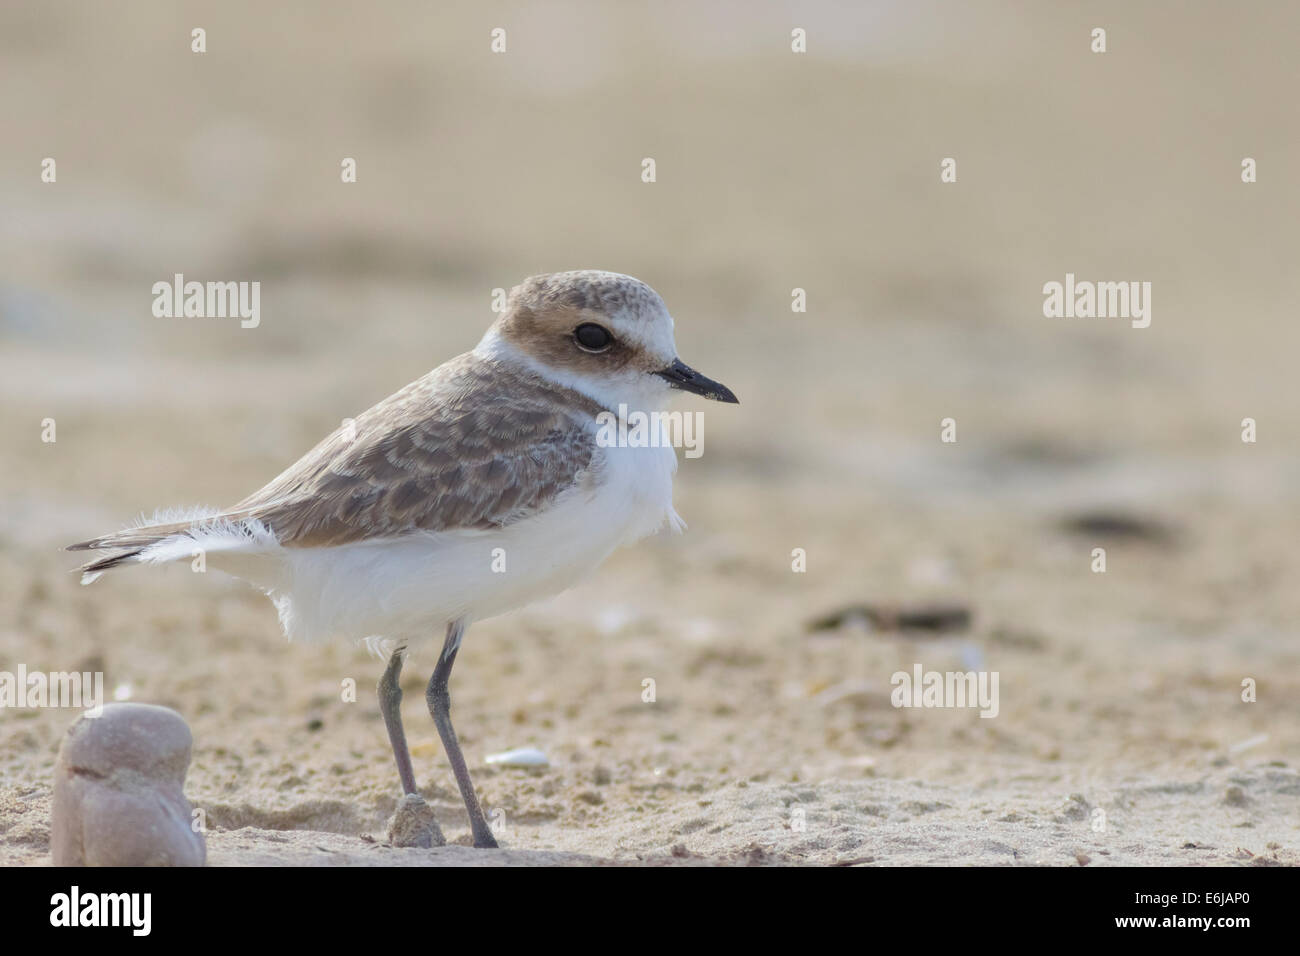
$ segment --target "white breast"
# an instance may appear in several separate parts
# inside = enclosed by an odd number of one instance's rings
[[[555,594],[576,584],[619,546],[629,544],[669,523],[676,530],[683,526],[672,508],[672,477],[678,463],[671,448],[598,448],[593,466],[595,480],[590,488],[568,492],[546,511],[498,530],[432,533],[319,549],[279,549],[280,571],[276,585],[264,585],[276,603],[287,637],[309,641],[377,636],[411,644],[439,640],[447,622],[462,617],[481,620]]]

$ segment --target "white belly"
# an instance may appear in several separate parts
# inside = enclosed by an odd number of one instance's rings
[[[670,501],[676,458],[672,448],[601,448],[600,482],[592,491],[570,492],[542,513],[499,530],[428,533],[331,548],[302,549],[276,548],[274,554],[248,555],[227,563],[228,570],[265,588],[276,603],[287,637],[298,640],[359,639],[376,636],[395,644],[439,640],[447,623],[455,619],[481,620],[555,594],[579,582],[616,548],[652,533],[666,522],[681,526]]]

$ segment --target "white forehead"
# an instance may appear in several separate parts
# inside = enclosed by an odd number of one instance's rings
[[[647,354],[661,357],[668,365],[676,356],[673,319],[662,300],[655,294],[653,304],[647,303],[637,306],[627,305],[605,312],[615,336],[625,342],[634,344]]]

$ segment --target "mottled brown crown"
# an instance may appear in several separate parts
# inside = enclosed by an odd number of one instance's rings
[[[610,315],[622,314],[626,318],[641,317],[652,318],[667,310],[660,296],[644,282],[623,274],[594,270],[582,270],[531,276],[513,289],[509,298],[508,311],[544,312],[558,307]]]

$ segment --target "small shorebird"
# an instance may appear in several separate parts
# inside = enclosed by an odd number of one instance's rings
[[[81,568],[85,585],[119,565],[191,560],[199,549],[209,565],[250,582],[270,595],[289,639],[362,638],[392,655],[377,690],[404,793],[419,795],[400,717],[400,672],[408,645],[445,629],[443,648],[427,688],[427,702],[466,806],[475,847],[495,847],[450,720],[449,676],[468,625],[573,586],[613,551],[668,524],[682,527],[670,501],[677,459],[670,444],[657,442],[630,447],[598,440],[600,413],[662,412],[673,388],[731,404],[738,401],[729,389],[686,366],[676,355],[672,319],[658,293],[632,277],[597,270],[534,276],[512,290],[506,309],[473,351],[450,360],[340,427],[266,486],[225,511],[206,511],[113,533],[70,546],[111,552]]]

